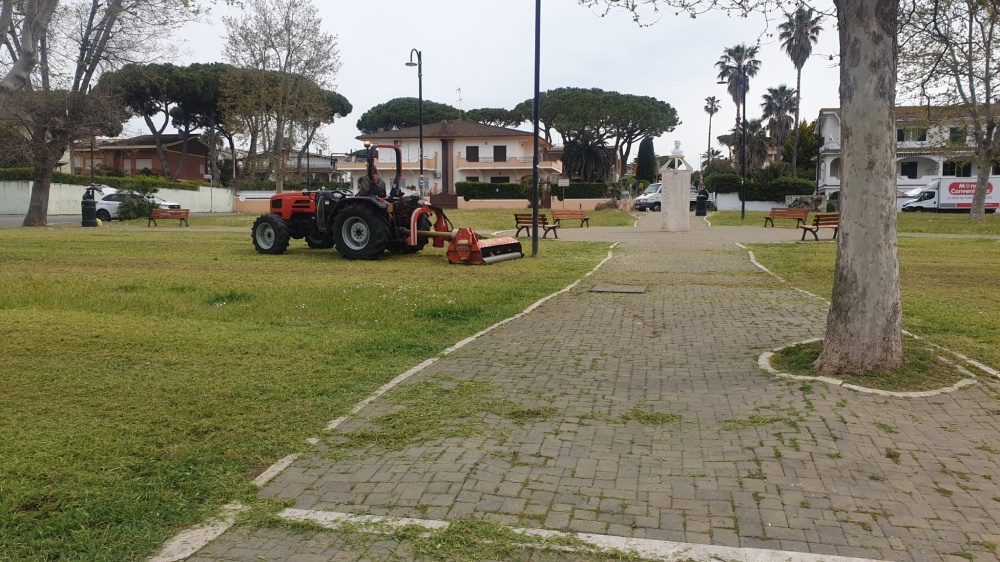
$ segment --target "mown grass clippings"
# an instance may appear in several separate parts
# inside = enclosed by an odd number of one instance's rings
[[[988,257],[1000,254],[1000,239],[962,239],[901,237],[899,241],[899,256],[904,328],[932,342],[994,367],[1000,366],[1000,315],[995,314],[995,282],[1000,276],[1000,261]],[[793,244],[754,244],[749,246],[760,262],[791,285],[831,299],[837,245]],[[1000,215],[993,215],[992,221],[1000,220]]]
[[[887,372],[875,372],[862,374],[848,373],[836,376],[847,383],[867,388],[899,392],[934,390],[951,386],[965,378],[951,363],[938,358],[939,352],[925,348],[916,339],[904,338],[904,365],[899,369]],[[811,342],[786,347],[774,353],[771,358],[771,364],[775,369],[795,375],[817,377],[822,375],[812,367],[822,350],[822,342]]]
[[[388,451],[399,451],[411,445],[441,439],[459,437],[465,438],[477,435],[496,435],[503,429],[486,422],[485,415],[491,414],[513,423],[529,423],[553,416],[558,412],[552,407],[525,407],[496,396],[496,388],[484,381],[464,380],[438,375],[431,380],[418,382],[399,389],[385,398],[401,408],[369,420],[371,427],[337,435],[327,454],[337,458],[374,447]]]
[[[898,430],[891,426],[882,422],[875,422],[873,425],[878,429],[888,434],[897,434]]]
[[[762,427],[778,423],[783,423],[792,427],[797,427],[797,423],[785,417],[775,416],[767,417],[756,414],[752,414],[748,418],[742,419],[736,419],[724,420],[721,427],[725,430],[737,430],[754,427]]]
[[[992,454],[1000,454],[1000,448],[990,443],[985,443],[974,448]]]
[[[938,487],[934,490],[942,496],[947,497],[951,497],[954,493],[952,490],[942,487]]]
[[[890,448],[885,448],[885,457],[890,460],[895,464],[900,464],[901,460],[901,455],[897,450]]]
[[[0,551],[13,561],[143,559],[179,530],[205,520],[230,501],[252,502],[258,492],[247,476],[304,447],[304,440],[396,375],[581,277],[607,255],[607,245],[548,241],[537,258],[481,267],[450,266],[441,248],[368,262],[350,262],[331,251],[312,251],[296,240],[284,256],[257,255],[247,233],[71,227],[46,229],[4,229],[0,243],[0,354],[6,368],[0,370]],[[424,309],[481,310],[446,323],[417,313]],[[216,296],[241,298],[236,306],[213,306]],[[531,419],[528,408],[509,415]]]
[[[660,426],[668,424],[677,423],[681,420],[681,416],[677,414],[662,412],[656,412],[645,409],[639,406],[635,406],[630,410],[621,414],[618,418],[619,422],[624,424],[633,421],[645,426]]]

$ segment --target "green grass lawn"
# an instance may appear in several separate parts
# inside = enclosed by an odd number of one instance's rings
[[[901,237],[899,241],[899,252],[904,328],[931,341],[979,360],[995,368],[1000,367],[1000,310],[997,303],[997,280],[1000,276],[1000,239],[950,239]],[[836,244],[814,244],[797,244],[750,245],[759,261],[791,284],[827,298],[831,298],[836,249]]]
[[[608,245],[541,241],[540,257],[487,266],[450,266],[440,248],[371,262],[348,262],[332,250],[309,251],[300,240],[283,256],[257,255],[247,233],[190,231],[179,229],[62,228],[0,230],[0,358],[0,560],[136,560],[145,558],[177,530],[196,523],[230,500],[256,501],[250,477],[283,456],[306,447],[304,441],[384,382],[450,345],[576,280],[606,255]]]
[[[898,232],[903,233],[965,234],[984,235],[1000,235],[1000,214],[987,214],[985,222],[971,222],[968,214],[954,213],[897,213]],[[741,221],[739,211],[719,211],[711,214],[708,219],[713,226],[749,226],[762,227],[767,211],[747,211],[745,221]],[[795,221],[787,219],[777,219],[774,225],[779,228],[795,228]]]
[[[514,212],[530,212],[530,209],[488,209],[468,210],[453,209],[444,211],[456,228],[471,227],[481,231],[514,230],[514,221],[513,216]],[[258,215],[252,214],[242,214],[240,215],[203,216],[190,217],[191,227],[244,227],[249,230]],[[590,218],[589,224],[593,227],[610,226],[631,226],[636,221],[632,215],[618,210],[587,211]],[[147,220],[124,221],[112,221],[108,226],[112,227],[124,225],[135,226],[146,226]],[[579,228],[579,221],[563,221],[562,228]],[[161,228],[168,226],[177,226],[177,221],[160,221]],[[551,212],[542,208],[541,212],[551,218]]]

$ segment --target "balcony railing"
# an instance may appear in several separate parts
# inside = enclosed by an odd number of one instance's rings
[[[533,162],[533,157],[510,157],[505,160],[497,160],[492,157],[480,157],[474,160],[470,160],[463,157],[462,152],[458,153],[457,164],[459,169],[519,169],[530,168]],[[545,160],[543,159],[539,161],[539,167],[548,170],[553,170],[561,173],[562,169],[562,162],[557,160]]]

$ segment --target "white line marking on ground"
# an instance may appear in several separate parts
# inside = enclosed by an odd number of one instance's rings
[[[399,375],[378,389],[370,396],[360,402],[346,415],[333,420],[326,426],[326,430],[334,430],[351,415],[355,414],[391,389],[427,367],[438,361],[441,357],[435,357],[427,360]],[[497,323],[453,345],[442,352],[442,356],[449,354],[467,345],[476,339],[512,320],[519,318],[531,312],[547,301],[576,287],[584,279],[581,278],[563,289],[540,299],[518,314]],[[210,535],[200,530],[209,525],[216,525],[212,520],[203,524],[181,532],[173,539],[164,544],[164,551],[170,545],[191,534],[204,540],[198,547],[179,558],[154,558],[148,562],[174,562],[185,558],[198,551],[231,527],[232,521],[216,534]],[[301,455],[293,454],[285,457],[271,466],[252,482],[259,487],[262,487],[293,463]],[[613,257],[613,250],[619,243],[610,245],[608,256],[583,277],[592,275]],[[195,541],[184,538],[185,544],[196,545]]]
[[[862,562],[866,559],[776,550],[728,547],[646,539],[641,539],[585,533],[574,533],[540,529],[509,528],[514,532],[522,535],[547,539],[574,539],[601,550],[617,550],[637,555],[649,560],[668,561],[717,562],[721,560],[737,562]],[[395,528],[412,525],[431,530],[446,529],[450,524],[446,521],[396,518],[392,517],[308,510],[286,509],[278,516],[289,520],[313,522],[327,528],[336,530],[345,524],[358,525],[368,525]],[[573,548],[558,545],[559,549],[573,552]]]
[[[926,340],[922,340],[929,345],[949,353],[995,377],[1000,378],[1000,371],[992,368],[967,356]],[[734,244],[747,252],[752,263],[765,272],[782,282],[788,284],[788,282],[758,262],[753,252],[744,245],[739,243]],[[938,393],[944,393],[951,392],[975,382],[968,379],[963,379],[951,387],[929,392]],[[791,286],[797,291],[822,301],[829,305],[831,301],[797,287]],[[916,393],[891,393],[885,395],[896,396],[904,395],[912,397],[919,396],[930,396],[934,394]],[[873,389],[864,389],[863,391],[879,395],[888,391],[880,391]],[[902,333],[916,339],[923,339],[918,336],[903,329]],[[846,388],[863,389],[852,385],[842,385]],[[788,377],[794,377],[786,373],[779,373]],[[809,343],[816,340],[809,340],[801,343]],[[830,379],[823,382],[835,381],[837,379]],[[816,380],[823,380],[827,377],[821,377]],[[768,368],[762,367],[766,370],[774,371]],[[763,359],[763,355],[758,363]]]
[[[297,454],[291,454],[281,459],[269,467],[256,478],[253,480],[253,484],[259,487],[263,487],[271,480],[298,459],[300,455],[296,453]]]
[[[231,528],[235,521],[237,514],[249,508],[235,501],[223,507],[223,512],[220,518],[212,519],[182,532],[164,544],[160,552],[148,561],[150,562],[175,562],[183,560],[192,555]]]

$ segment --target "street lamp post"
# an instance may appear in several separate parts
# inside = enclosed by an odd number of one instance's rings
[[[742,115],[741,126],[742,132],[741,169],[741,191],[740,195],[741,201],[741,221],[745,221],[745,196],[747,148],[746,141],[747,122],[746,115],[746,96],[748,87],[745,64],[741,64],[739,67],[742,92]]]
[[[411,50],[409,62],[404,64],[411,67],[416,66],[418,73],[418,102],[419,124],[419,192],[422,197],[424,190],[424,171],[423,140],[422,81],[422,52],[414,48]],[[413,56],[415,52],[417,59],[415,63],[413,60]]]

